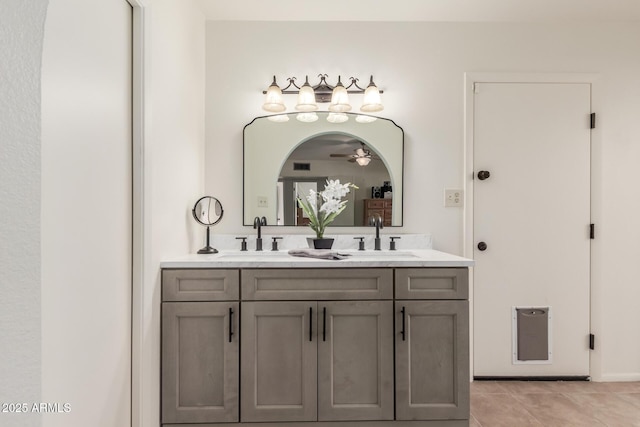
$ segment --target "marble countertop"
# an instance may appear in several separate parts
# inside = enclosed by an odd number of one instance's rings
[[[177,258],[165,260],[161,264],[161,268],[344,268],[363,267],[367,268],[378,267],[466,267],[475,265],[473,260],[442,252],[431,249],[420,249],[391,251],[387,250],[377,251],[370,250],[362,251],[350,249],[337,249],[333,252],[350,255],[344,259],[338,260],[328,260],[288,255],[288,250],[272,251],[267,250],[260,252],[254,251],[222,250],[216,254],[204,255],[192,254]]]

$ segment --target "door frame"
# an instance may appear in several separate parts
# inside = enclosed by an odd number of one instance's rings
[[[464,202],[463,225],[463,257],[473,258],[474,230],[474,211],[473,206],[474,178],[474,99],[475,83],[583,83],[590,84],[591,90],[591,112],[595,111],[593,97],[595,84],[599,78],[598,74],[588,73],[513,73],[491,72],[465,72],[464,77],[464,151],[463,174]],[[601,192],[601,187],[594,186],[594,182],[602,182],[599,178],[601,173],[601,158],[596,156],[599,152],[593,146],[600,146],[600,132],[592,130],[591,137],[590,216],[593,224],[599,216],[599,210],[594,208],[594,200],[601,200],[601,194],[595,194],[594,188]],[[474,379],[474,281],[473,266],[469,276],[470,326],[469,330],[470,348],[470,381]],[[594,280],[593,274],[590,274],[590,329],[591,333],[598,329],[600,316],[592,297],[594,290],[598,285]],[[591,351],[589,361],[589,371],[594,380],[598,381],[600,377],[599,362],[599,352]],[[592,240],[590,252],[590,271],[592,271],[595,263],[593,245]]]
[[[150,247],[149,219],[145,207],[150,206],[148,184],[146,179],[145,154],[146,105],[147,101],[145,86],[148,81],[148,52],[147,48],[148,40],[147,10],[149,0],[126,0],[133,8],[132,31],[132,188],[132,231],[131,240],[132,244],[131,311],[131,352],[130,356],[131,394],[131,427],[142,427],[150,416],[150,406],[145,404],[145,396],[152,391],[142,366],[148,365],[155,355],[145,352],[144,326],[145,312],[145,297],[144,288],[145,278],[154,273],[146,270],[148,252],[146,248]],[[161,405],[158,398],[157,409]]]

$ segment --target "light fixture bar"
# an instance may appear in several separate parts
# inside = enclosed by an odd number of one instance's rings
[[[329,76],[326,74],[319,74],[320,82],[316,85],[312,87],[316,97],[316,102],[323,103],[327,103],[331,101],[331,96],[336,85],[330,85],[325,79]],[[359,79],[354,77],[349,77],[350,84],[345,87],[348,94],[365,94],[366,88],[359,87],[358,83]],[[295,77],[290,77],[286,80],[290,83],[280,91],[283,94],[298,94],[301,88],[294,82],[298,79]],[[261,92],[266,95],[268,91],[264,90]],[[384,93],[383,89],[378,91],[380,94]],[[371,82],[373,82],[373,78],[371,75]]]

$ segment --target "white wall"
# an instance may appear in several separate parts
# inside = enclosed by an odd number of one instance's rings
[[[40,182],[40,66],[47,1],[1,0],[0,5],[0,94],[0,346],[0,402],[40,402],[41,370],[40,259]],[[14,414],[0,413],[0,425],[29,427],[40,425],[39,414]]]
[[[143,292],[144,316],[142,327],[142,416],[143,426],[159,426],[159,386],[160,312],[161,296],[159,263],[166,258],[194,252],[204,245],[205,228],[197,225],[191,215],[191,208],[204,193],[204,87],[205,23],[203,13],[189,1],[154,0],[147,9],[148,41],[146,87],[147,93],[145,151],[145,201],[144,226],[146,235],[144,268],[146,273]]]
[[[43,426],[93,425],[123,426],[128,424],[131,416],[131,309],[132,109],[131,104],[132,82],[132,6],[125,0],[53,0],[48,8],[42,62],[42,387],[42,402],[68,404],[68,412],[43,415]]]
[[[443,208],[443,188],[463,188],[464,120],[463,80],[465,72],[597,73],[600,77],[593,87],[593,105],[598,114],[598,129],[594,130],[593,185],[593,219],[598,225],[598,238],[593,242],[592,330],[596,335],[597,349],[593,353],[592,375],[597,379],[640,379],[640,345],[634,326],[640,324],[640,313],[635,304],[640,300],[640,286],[631,266],[640,258],[640,228],[634,226],[640,214],[640,186],[635,186],[637,161],[640,156],[640,130],[636,125],[640,112],[640,42],[640,29],[632,24],[506,24],[484,23],[222,22],[215,21],[207,23],[207,101],[206,190],[222,200],[227,214],[215,232],[243,235],[252,231],[242,225],[242,129],[253,117],[261,115],[262,92],[275,74],[281,84],[288,77],[328,73],[330,83],[340,74],[365,79],[372,73],[383,93],[384,117],[392,118],[405,132],[404,232],[432,233],[436,249],[462,254],[463,209]]]

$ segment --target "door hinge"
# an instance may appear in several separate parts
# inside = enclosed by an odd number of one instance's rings
[[[590,224],[590,239],[595,239],[595,224],[591,223],[593,224]]]
[[[596,114],[595,112],[590,114],[590,127],[591,129],[595,129],[596,127]]]
[[[595,348],[595,336],[594,334],[590,334],[589,337],[589,346],[590,350],[594,350]]]

